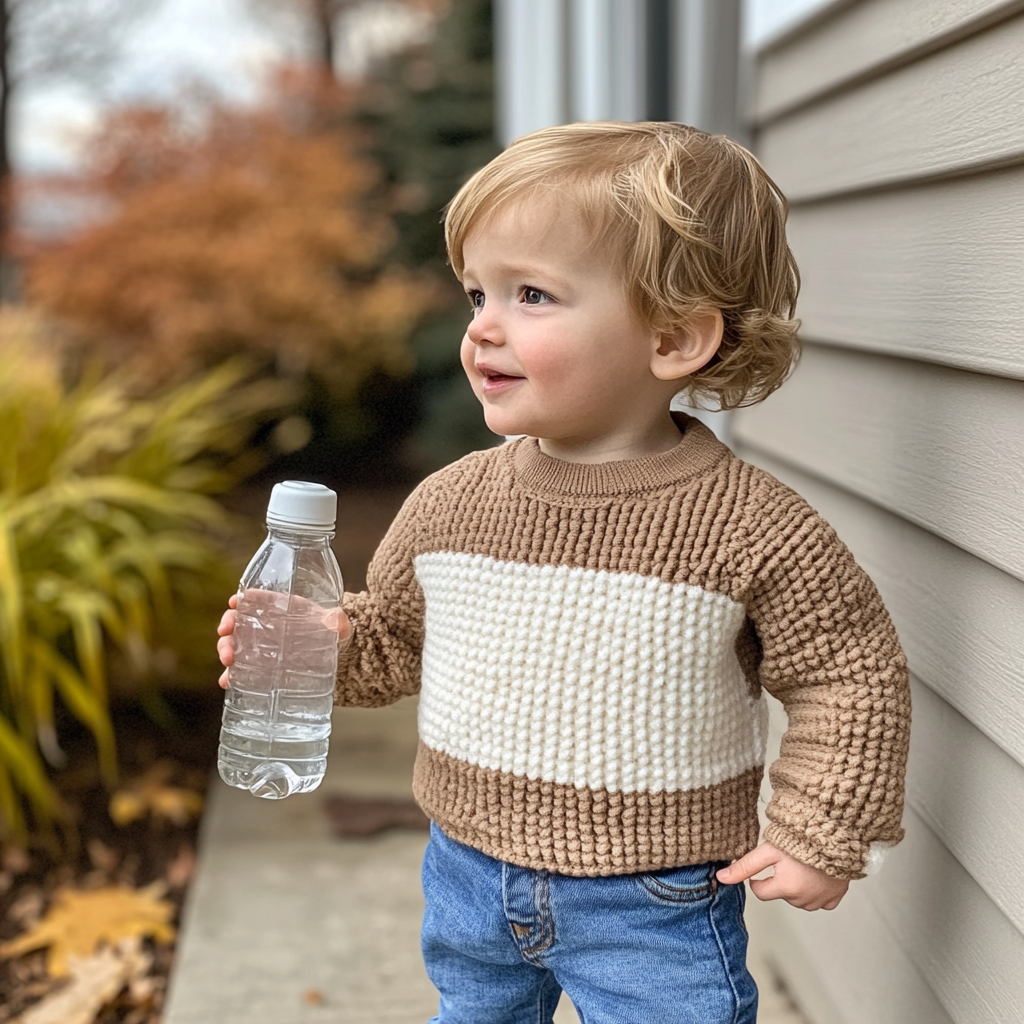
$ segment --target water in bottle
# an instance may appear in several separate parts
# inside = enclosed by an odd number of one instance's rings
[[[224,782],[273,800],[316,789],[325,773],[338,651],[338,612],[343,591],[341,575],[329,543],[335,526],[337,494],[322,485],[288,480],[274,486],[267,514],[268,536],[243,574],[238,596],[234,634],[234,661],[229,670],[218,757],[219,772]]]

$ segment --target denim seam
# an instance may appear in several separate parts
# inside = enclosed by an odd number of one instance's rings
[[[723,970],[728,981],[734,1004],[731,1020],[731,1024],[736,1024],[738,1017],[740,1005],[740,1001],[735,982],[714,912],[720,901],[721,890],[717,888],[708,908],[708,918],[722,962]]]
[[[683,888],[678,888],[666,885],[650,875],[642,875],[638,877],[639,884],[652,896],[669,904],[681,904],[696,903],[715,896],[717,892],[717,880],[713,878],[703,885]]]
[[[540,933],[538,943],[526,946],[521,935],[517,934],[516,927],[510,918],[508,902],[506,896],[510,865],[502,864],[502,903],[506,921],[512,938],[524,961],[538,967],[547,969],[539,955],[552,947],[555,941],[555,931],[550,898],[550,877],[547,871],[533,871],[526,869],[533,875],[534,907]]]
[[[557,1009],[557,999],[555,1006],[548,1009],[546,1002],[546,994],[545,985],[542,983],[539,989],[538,996],[538,1009],[537,1024],[551,1024],[555,1010]]]
[[[536,872],[534,883],[534,892],[538,895],[535,904],[539,920],[540,934],[538,943],[525,949],[521,947],[524,959],[540,967],[544,967],[539,955],[552,947],[555,940],[555,934],[553,916],[551,910],[550,885],[550,875],[545,871]]]

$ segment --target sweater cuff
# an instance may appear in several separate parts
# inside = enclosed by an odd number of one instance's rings
[[[358,660],[358,653],[355,641],[355,625],[353,622],[353,631],[348,640],[341,642],[339,646],[338,660],[334,694],[334,705],[349,705],[355,703],[348,680],[350,670]]]
[[[765,831],[764,840],[801,862],[839,879],[857,880],[878,871],[886,855],[902,839],[902,831],[894,840],[868,842],[853,837],[833,833],[830,838],[829,848],[825,849],[813,842],[806,832],[773,822]]]

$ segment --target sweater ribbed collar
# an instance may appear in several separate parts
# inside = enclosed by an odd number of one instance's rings
[[[673,416],[683,433],[679,443],[668,451],[637,459],[588,464],[568,462],[551,457],[542,452],[536,438],[524,438],[509,445],[517,482],[538,497],[551,500],[624,496],[632,493],[657,491],[669,486],[684,486],[709,474],[730,456],[730,452],[703,423],[682,413],[673,412]]]

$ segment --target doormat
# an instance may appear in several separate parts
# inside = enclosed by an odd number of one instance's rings
[[[391,828],[399,828],[420,830],[429,828],[429,820],[413,799],[400,799],[376,797],[360,797],[340,794],[328,797],[322,802],[333,834],[340,838],[359,838],[372,836]]]

